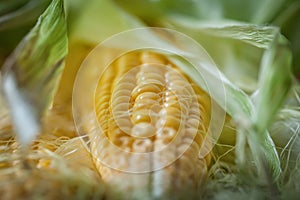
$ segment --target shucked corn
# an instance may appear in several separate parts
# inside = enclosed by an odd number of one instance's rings
[[[137,51],[123,55],[113,62],[105,71],[98,83],[95,99],[95,108],[98,121],[104,133],[102,137],[91,133],[91,152],[95,159],[96,166],[104,181],[117,187],[126,192],[128,198],[138,197],[149,198],[185,198],[188,194],[192,196],[198,192],[207,172],[207,167],[210,161],[210,155],[206,155],[205,158],[199,159],[199,153],[207,133],[210,117],[210,97],[162,55],[149,51]],[[138,174],[122,172],[132,165],[138,165],[155,170]],[[126,153],[120,154],[110,147],[111,143],[123,152],[148,153],[148,159],[145,161]],[[103,158],[107,161],[113,163],[116,169],[112,169],[103,162],[99,157]],[[149,154],[161,150],[159,154]]]

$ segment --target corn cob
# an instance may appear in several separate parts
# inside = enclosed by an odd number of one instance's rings
[[[163,55],[148,51],[138,51],[125,54],[112,63],[105,71],[98,83],[95,99],[95,108],[98,121],[104,134],[100,136],[95,133],[90,134],[91,140],[90,147],[98,170],[104,181],[126,191],[126,199],[137,197],[145,199],[161,198],[166,199],[175,197],[180,198],[186,198],[188,194],[195,195],[207,173],[207,167],[210,161],[210,155],[200,159],[199,154],[203,141],[206,136],[210,118],[210,97],[187,77]],[[132,165],[145,166],[145,169],[153,169],[148,172],[137,174],[122,172]],[[144,153],[147,159],[141,160],[127,152]],[[99,157],[115,164],[116,170],[105,165]],[[125,153],[121,155],[109,146],[112,144]],[[159,154],[151,153],[161,151]]]

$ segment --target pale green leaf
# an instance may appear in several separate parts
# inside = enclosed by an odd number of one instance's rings
[[[39,130],[41,117],[50,102],[62,69],[65,55],[67,54],[67,36],[64,12],[63,4],[63,0],[53,0],[45,12],[40,16],[36,25],[27,35],[4,64],[2,72],[4,92],[8,101],[12,116],[19,139],[24,144],[30,143]]]

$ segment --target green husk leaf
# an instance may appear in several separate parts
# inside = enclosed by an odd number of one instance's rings
[[[42,115],[50,102],[62,69],[63,67],[65,55],[67,54],[67,35],[64,12],[63,0],[54,0],[43,14],[39,18],[37,23],[34,27],[23,40],[4,64],[2,72],[3,76],[3,87],[11,112],[17,133],[21,143],[25,145],[31,142],[39,131],[40,121]]]
[[[12,2],[10,3],[12,4],[3,4],[1,9],[1,6],[0,9],[0,13],[11,9],[9,6],[18,8],[15,10],[13,10],[1,16],[0,14],[0,31],[11,29],[17,27],[26,25],[35,21],[38,17],[49,4],[50,0],[31,0],[27,2],[23,6],[19,8],[18,5],[19,4],[23,2],[18,1]]]
[[[138,19],[131,16],[126,13],[118,7],[110,0],[92,0],[87,4],[83,5],[80,7],[76,8],[76,3],[70,2],[67,3],[71,15],[69,19],[70,23],[70,40],[76,40],[83,41],[87,44],[91,44],[96,45],[111,36],[120,32],[134,28],[141,27],[142,23]],[[72,15],[76,11],[76,16]],[[106,18],[108,20],[102,20]],[[78,19],[78,14],[80,16]]]
[[[287,9],[282,10],[280,14],[278,14],[276,18],[273,22],[273,24],[275,24],[281,27],[281,30],[284,36],[290,41],[293,54],[293,71],[299,78],[300,72],[300,41],[299,37],[300,33],[300,1],[294,0],[295,1],[290,1],[290,4],[285,8]]]
[[[226,111],[231,115],[238,125],[237,142],[237,161],[241,166],[245,166],[245,153],[241,150],[246,148],[245,140],[248,142],[256,163],[259,173],[263,174],[268,171],[263,160],[267,160],[268,165],[272,169],[273,177],[278,177],[281,171],[280,166],[280,162],[272,140],[267,131],[273,116],[279,108],[290,87],[291,76],[290,75],[290,58],[288,54],[290,51],[287,46],[285,49],[286,54],[280,57],[284,60],[280,63],[276,63],[278,58],[268,54],[279,54],[283,49],[271,46],[277,39],[278,29],[274,27],[263,27],[245,24],[227,25],[225,24],[217,26],[213,24],[209,26],[189,26],[189,23],[184,23],[176,18],[170,18],[167,23],[169,26],[188,34],[201,43],[205,38],[203,33],[213,34],[215,38],[231,39],[231,41],[224,44],[234,46],[237,48],[253,46],[257,49],[257,52],[265,55],[262,65],[266,65],[273,70],[275,74],[280,75],[282,81],[277,82],[277,86],[273,87],[274,82],[277,77],[271,77],[272,81],[268,80],[268,76],[262,75],[260,81],[256,80],[257,84],[261,87],[263,91],[269,90],[274,91],[277,89],[282,89],[285,91],[274,97],[270,95],[273,93],[267,92],[258,94],[259,104],[253,105],[249,97],[233,84],[228,84],[230,80],[224,81],[227,95],[227,104]],[[235,51],[231,52],[232,57],[238,59],[232,59],[230,65],[232,74],[235,70],[244,66],[239,64],[239,55],[234,55]],[[276,106],[269,110],[263,106],[272,98],[277,98],[272,100],[275,103],[271,106]],[[209,52],[213,59],[222,56],[222,54]],[[214,44],[206,43],[205,46],[216,45]],[[259,69],[259,66],[252,65],[253,68]],[[254,120],[255,116],[259,116],[259,120]],[[258,112],[264,114],[262,119]],[[248,44],[246,45],[236,45],[240,43]],[[260,56],[256,56],[256,59],[260,60]],[[275,62],[279,67],[273,66]],[[199,80],[199,77],[194,79],[195,81]],[[248,109],[240,109],[246,106]],[[223,46],[219,42],[218,46]],[[270,63],[266,63],[268,58]],[[264,99],[262,104],[260,99]],[[259,126],[259,130],[255,129]],[[236,77],[240,76],[237,73]]]
[[[260,84],[259,94],[257,95],[256,104],[256,110],[253,120],[256,126],[256,131],[260,133],[267,129],[270,125],[273,120],[275,115],[279,109],[288,93],[291,87],[292,83],[292,76],[291,72],[292,60],[292,54],[287,41],[283,36],[278,33],[275,37],[273,42],[270,47],[265,53],[262,62],[259,84]]]
[[[171,17],[184,18],[189,18],[201,21],[208,24],[213,22],[213,23],[218,24],[227,21],[244,22],[264,26],[267,24],[275,25],[280,27],[284,36],[292,43],[292,49],[294,60],[294,71],[299,77],[300,71],[300,46],[299,33],[300,21],[300,2],[297,0],[257,0],[249,1],[229,0],[225,1],[221,0],[214,0],[210,1],[202,0],[197,1],[173,0],[166,0],[156,1],[146,0],[141,3],[140,1],[124,0],[113,0],[122,8],[130,13],[137,16],[151,26],[160,26],[165,17],[167,19]]]
[[[286,3],[285,0],[255,0],[249,1],[229,0],[225,1],[221,0],[209,0],[211,1],[201,0],[196,1],[188,0],[164,0],[156,1],[146,0],[142,3],[137,0],[115,0],[118,4],[128,11],[140,17],[146,21],[153,21],[164,16],[176,15],[187,16],[205,20],[220,19],[230,19],[254,23],[263,23],[268,21],[273,18],[276,13],[280,11],[281,7]]]

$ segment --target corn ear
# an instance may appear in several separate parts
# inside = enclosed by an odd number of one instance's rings
[[[129,53],[120,57],[107,68],[99,81],[96,91],[95,102],[96,115],[103,134],[91,131],[89,132],[91,153],[101,176],[106,183],[118,187],[127,194],[128,198],[167,198],[178,197],[183,198],[188,196],[192,197],[198,193],[201,185],[205,180],[210,159],[210,153],[203,158],[199,158],[200,149],[204,142],[204,138],[208,136],[208,128],[210,121],[210,97],[183,73],[163,55],[149,51],[142,51]],[[145,172],[138,174],[125,172],[131,167],[135,165],[139,168],[144,168]],[[147,159],[139,159],[134,153],[144,154]],[[120,151],[116,151],[110,145],[117,147]],[[113,163],[113,167],[108,165],[104,163]]]

